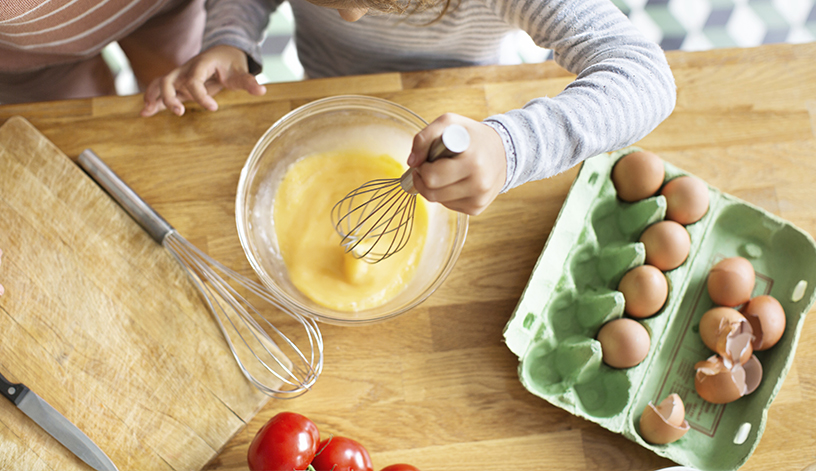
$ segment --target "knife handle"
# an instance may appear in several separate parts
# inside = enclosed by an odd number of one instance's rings
[[[165,220],[114,172],[90,149],[86,149],[78,156],[78,163],[114,200],[124,208],[135,221],[141,225],[156,242],[162,244],[166,236],[175,229]]]
[[[29,390],[26,386],[20,383],[12,383],[5,378],[1,373],[0,376],[0,394],[16,405],[19,405],[20,402]]]

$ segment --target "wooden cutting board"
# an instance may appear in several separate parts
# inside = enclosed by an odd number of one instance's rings
[[[12,381],[24,383],[74,423],[107,453],[120,470],[200,470],[268,400],[244,379],[209,311],[173,256],[149,237],[95,182],[23,118],[13,117],[0,128],[0,248],[3,252],[0,279],[6,293],[0,297],[0,372]],[[39,470],[88,470],[86,466],[7,401],[0,401],[0,469]]]

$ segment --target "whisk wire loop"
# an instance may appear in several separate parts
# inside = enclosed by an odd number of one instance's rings
[[[272,297],[263,286],[230,269],[213,259],[173,231],[166,235],[163,244],[179,262],[202,293],[220,328],[242,372],[252,384],[267,395],[288,398],[296,397],[309,390],[314,384],[322,370],[322,335],[314,320],[288,310]],[[265,301],[302,323],[310,346],[310,354],[308,358],[297,345],[270,322],[241,294],[217,273],[222,273]],[[282,385],[278,387],[272,387],[258,378],[259,372],[251,372],[240,358],[229,331],[225,327],[223,319],[227,321],[246,348],[262,369],[275,377]],[[268,335],[266,331],[272,331],[299,361],[291,361],[290,355],[282,355],[281,345]],[[261,358],[253,346],[259,346],[274,363],[277,368]],[[265,325],[259,324],[258,319]]]
[[[413,231],[413,224],[416,208],[416,191],[413,187],[413,169],[409,169],[398,179],[376,179],[367,182],[350,192],[333,206],[331,216],[335,230],[341,238],[340,244],[346,252],[357,258],[370,263],[377,263],[388,258],[404,248],[407,244]],[[441,157],[451,157],[465,151],[471,142],[466,128],[455,124],[447,127],[440,138],[432,144],[427,160],[431,162]]]
[[[380,180],[370,182],[351,193],[347,197],[335,204],[332,211],[336,231],[341,235],[341,244],[347,252],[351,252],[356,257],[373,263],[389,257],[403,248],[407,243],[413,228],[413,212],[415,208],[415,198],[410,194],[401,190],[398,180]],[[384,245],[379,243],[386,237]],[[386,250],[375,250],[384,247]],[[371,194],[370,198],[365,196]]]

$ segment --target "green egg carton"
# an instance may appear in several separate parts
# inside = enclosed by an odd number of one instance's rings
[[[594,337],[605,322],[624,316],[624,297],[616,288],[621,277],[630,269],[644,263],[645,247],[638,240],[644,228],[665,218],[666,200],[661,194],[630,204],[617,199],[610,172],[618,159],[640,148],[632,147],[619,151],[587,159],[574,182],[520,300],[504,330],[505,343],[520,359],[518,371],[521,382],[530,392],[571,413],[620,434],[663,457],[700,470],[735,470],[745,463],[758,444],[766,424],[767,413],[790,368],[806,314],[816,298],[816,244],[811,236],[791,223],[709,185],[710,209],[700,221],[686,226],[691,238],[691,253],[683,265],[665,273],[669,283],[669,298],[659,313],[641,321],[651,335],[651,348],[644,362],[630,369],[613,369],[602,362],[601,346]],[[726,405],[708,404],[694,390],[694,365],[714,354],[702,342],[697,330],[700,317],[714,305],[707,294],[706,277],[711,267],[720,259],[735,256],[747,257],[757,272],[753,295],[768,294],[780,301],[786,313],[786,331],[773,348],[755,354],[763,366],[763,381],[754,392]],[[672,392],[682,397],[691,429],[679,440],[667,445],[649,445],[639,434],[638,419],[649,402],[657,404]],[[664,161],[667,181],[688,173]]]

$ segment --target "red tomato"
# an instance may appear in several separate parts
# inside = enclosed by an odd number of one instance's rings
[[[319,444],[317,453],[311,464],[316,471],[373,471],[373,467],[371,459],[366,449],[360,443],[348,438],[335,436],[324,440]]]
[[[258,432],[250,445],[248,452],[248,463],[250,471],[289,471],[306,469],[318,450],[319,436],[318,428],[311,420],[300,414],[289,412],[282,412],[271,418]]]
[[[380,471],[420,471],[419,469],[411,465],[407,464],[393,464],[381,469]]]

